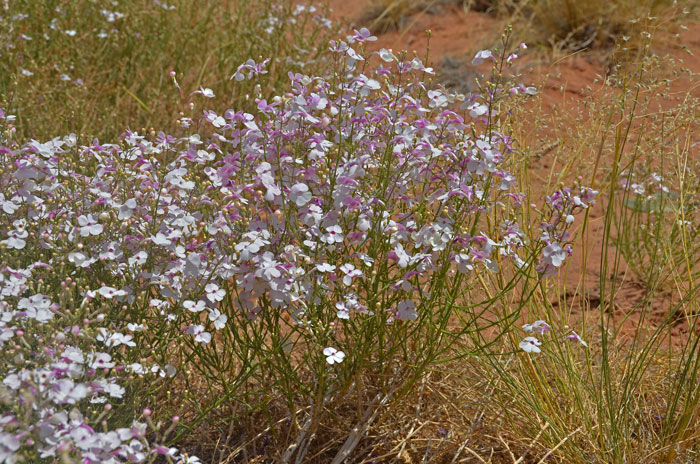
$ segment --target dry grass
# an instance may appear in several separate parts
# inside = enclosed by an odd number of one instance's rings
[[[557,52],[569,53],[584,49],[599,48],[611,50],[617,41],[624,39],[630,47],[639,42],[639,34],[669,17],[671,11],[680,7],[687,9],[695,4],[680,5],[670,0],[617,0],[613,1],[597,0],[586,1],[566,0],[374,0],[357,20],[375,32],[380,33],[403,28],[413,22],[412,18],[425,14],[441,14],[448,5],[456,5],[467,10],[477,11],[499,16],[515,27],[516,36],[533,45],[541,45]]]
[[[372,31],[378,33],[384,33],[393,30],[401,29],[410,23],[411,17],[415,15],[432,14],[439,14],[444,12],[444,8],[450,5],[463,4],[462,0],[374,0],[361,14],[357,22],[367,27]]]
[[[303,462],[313,464],[344,462],[358,464],[381,463],[477,463],[500,464],[601,462],[599,424],[583,424],[581,416],[575,414],[575,398],[562,392],[555,398],[568,434],[553,430],[535,414],[523,414],[514,388],[479,361],[461,360],[447,363],[427,374],[408,396],[398,403],[384,402],[375,398],[348,396],[329,413],[330,417],[316,433]],[[199,427],[180,445],[195,452],[207,462],[226,464],[243,463],[283,462],[285,452],[295,446],[304,423],[304,410],[299,410],[297,424],[283,413],[282,398],[271,401],[265,415],[257,412],[238,422],[227,420],[214,427],[218,417],[231,418],[229,409],[224,408]],[[676,354],[658,354],[647,376],[630,414],[636,424],[628,462],[654,462],[663,450],[659,446],[666,394],[671,382],[664,368]],[[622,345],[615,347],[617,354],[612,364],[615,372],[624,373],[628,353]],[[517,376],[518,354],[511,354],[503,362]],[[699,451],[691,446],[682,453],[683,462],[700,457]],[[527,393],[530,379],[522,376],[518,387]],[[625,385],[620,375],[616,378],[615,388],[624,389]],[[344,448],[351,451],[346,460],[338,460]],[[363,408],[363,415],[358,421],[355,409]],[[596,405],[592,402],[583,406],[595,411]]]
[[[116,139],[127,127],[144,133],[154,129],[174,131],[179,117],[190,112],[191,93],[202,86],[212,88],[218,99],[235,108],[247,109],[252,107],[253,85],[239,83],[237,92],[232,92],[229,78],[244,61],[263,55],[272,60],[268,73],[261,81],[263,94],[272,93],[288,82],[287,71],[309,71],[318,65],[319,52],[327,43],[330,31],[312,20],[312,16],[299,15],[295,24],[283,20],[270,26],[270,18],[290,18],[294,2],[265,0],[253,2],[237,0],[192,2],[180,0],[165,2],[144,1],[110,5],[88,0],[55,0],[45,1],[18,0],[7,3],[9,9],[0,15],[0,44],[4,54],[0,67],[0,106],[17,116],[18,137],[46,139],[72,132],[102,139]],[[170,75],[175,70],[181,89],[176,88]],[[175,7],[166,10],[161,4]]]

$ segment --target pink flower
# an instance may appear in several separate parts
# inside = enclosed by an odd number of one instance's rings
[[[568,334],[565,338],[573,342],[577,342],[584,346],[584,347],[588,347],[588,345],[576,332],[572,330],[570,334]]]

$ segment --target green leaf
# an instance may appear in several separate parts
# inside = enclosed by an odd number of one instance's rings
[[[679,194],[675,192],[667,192],[659,191],[647,196],[635,196],[627,199],[624,203],[626,207],[634,211],[647,213],[651,212],[662,213],[670,213],[679,211],[680,207],[678,203],[679,198]]]

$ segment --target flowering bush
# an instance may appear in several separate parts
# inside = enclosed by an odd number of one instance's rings
[[[145,426],[137,422],[99,433],[90,425],[110,415],[110,406],[99,412],[93,404],[130,403],[119,380],[142,375],[204,377],[208,395],[197,397],[199,415],[185,426],[189,429],[226,401],[246,404],[246,412],[259,407],[261,393],[277,392],[285,397],[293,416],[300,406],[311,405],[297,443],[288,451],[301,460],[328,403],[340,401],[350,389],[397,398],[463,334],[480,329],[477,319],[457,329],[449,325],[457,308],[466,313],[484,298],[473,287],[483,273],[498,276],[536,266],[540,277],[553,274],[570,252],[567,241],[573,214],[588,207],[597,193],[587,188],[561,190],[547,199],[551,214],[542,224],[542,237],[529,244],[514,215],[525,199],[507,167],[514,141],[499,130],[499,104],[507,96],[534,92],[505,80],[507,35],[501,51],[478,56],[494,60],[497,78],[479,95],[454,95],[427,82],[433,71],[420,60],[381,49],[376,67],[367,64],[362,43],[374,38],[364,29],[342,41],[331,41],[332,70],[323,77],[289,73],[290,91],[272,99],[257,98],[257,112],[205,110],[198,118],[180,118],[183,134],[146,136],[127,130],[117,143],[79,143],[75,135],[19,144],[12,140],[12,119],[2,113],[5,134],[0,152],[2,282],[2,356],[4,460],[11,462],[17,454],[51,457],[66,453],[91,461],[145,460],[157,452],[182,461],[176,451],[147,444]],[[237,68],[234,80],[253,79],[264,72],[266,63],[249,60]],[[212,89],[199,88],[196,98],[215,98]],[[364,387],[361,377],[372,374],[381,381]],[[535,338],[528,351],[540,351]]]
[[[35,462],[39,459],[79,457],[82,462],[153,462],[157,455],[166,455],[169,462],[197,462],[196,458],[180,455],[177,449],[157,445],[147,439],[149,429],[164,440],[173,427],[160,434],[161,424],[133,420],[121,427],[111,427],[112,405],[124,402],[129,380],[127,373],[142,375],[150,373],[137,363],[125,365],[117,361],[134,343],[132,335],[114,332],[113,309],[96,295],[81,298],[81,294],[89,294],[86,280],[75,274],[76,266],[70,258],[52,254],[50,242],[32,243],[40,228],[25,230],[26,222],[22,219],[13,221],[10,237],[2,243],[4,250],[0,273],[0,347],[3,353],[0,374],[0,462],[12,463],[24,460]],[[31,175],[23,179],[27,194],[45,191],[40,187],[34,190],[35,181],[49,180],[30,168]],[[98,291],[106,299],[127,294],[105,286]],[[102,232],[90,220],[86,222],[87,236]],[[154,364],[149,371],[169,373],[173,366],[160,367]],[[32,206],[41,209],[46,206],[40,198]],[[23,214],[23,199],[13,196]],[[18,162],[13,176],[23,167]],[[44,182],[47,188],[61,185]],[[132,323],[123,329],[136,330]],[[3,156],[11,152],[4,147]],[[19,255],[26,250],[27,256]]]

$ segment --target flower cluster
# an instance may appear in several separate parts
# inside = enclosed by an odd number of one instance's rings
[[[76,307],[73,296],[79,285],[69,277],[61,282],[60,291],[54,292],[55,302],[49,295],[38,293],[32,281],[40,284],[56,270],[52,264],[36,262],[25,268],[4,267],[0,272],[0,347],[3,351],[3,366],[0,372],[0,401],[3,405],[3,412],[0,416],[0,463],[14,463],[22,456],[29,460],[79,457],[82,462],[118,463],[123,462],[153,462],[157,455],[166,454],[175,462],[197,462],[177,450],[152,444],[147,438],[149,423],[135,420],[127,426],[108,430],[105,420],[111,417],[112,403],[122,403],[126,391],[124,385],[126,371],[134,372],[133,366],[120,365],[114,356],[119,349],[134,346],[131,335],[114,332],[104,326],[105,315],[88,303]],[[104,431],[95,430],[101,422]]]
[[[623,191],[629,190],[632,194],[652,198],[652,195],[657,192],[668,193],[670,192],[669,188],[664,184],[664,177],[655,172],[651,172],[646,178],[636,182],[630,178],[627,171],[621,173],[619,184]]]
[[[546,203],[550,212],[548,219],[540,224],[541,233],[540,240],[543,244],[542,255],[536,269],[545,276],[554,275],[567,257],[572,255],[569,230],[574,223],[576,214],[587,209],[594,204],[598,192],[588,187],[579,187],[576,189],[564,188],[557,191],[550,196],[546,197]]]
[[[524,332],[542,336],[552,331],[552,327],[544,320],[536,320],[535,322],[523,325],[522,328]],[[540,353],[541,351],[542,342],[536,336],[526,336],[519,344],[520,349],[528,353]],[[589,345],[574,331],[569,329],[567,333],[563,338],[572,342],[576,342],[586,347]]]

